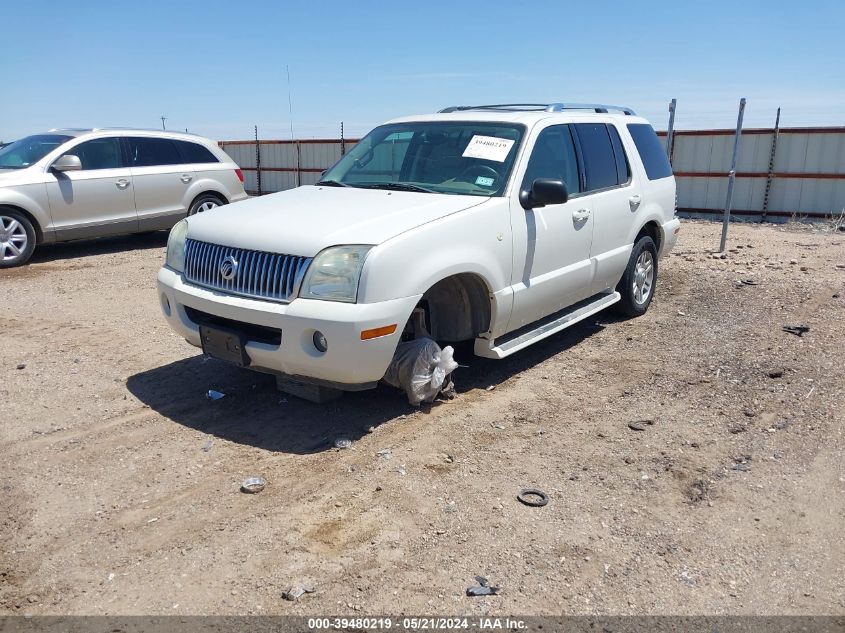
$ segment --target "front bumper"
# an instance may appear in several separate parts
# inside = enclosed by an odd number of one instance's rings
[[[343,388],[353,389],[373,384],[383,377],[392,358],[405,324],[421,296],[414,296],[371,304],[352,304],[296,298],[289,305],[234,296],[187,284],[181,274],[163,266],[158,275],[158,293],[163,313],[171,327],[193,345],[200,347],[199,324],[189,317],[189,309],[231,321],[281,330],[281,342],[277,345],[247,339],[245,350],[251,360],[250,368],[277,374],[285,374]],[[394,334],[361,341],[361,331],[392,324],[398,325]],[[318,330],[324,334],[328,343],[327,351],[322,354],[313,345],[313,333]]]

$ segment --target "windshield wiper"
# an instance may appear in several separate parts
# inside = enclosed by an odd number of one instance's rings
[[[321,180],[314,184],[317,186],[324,186],[345,187],[350,187],[351,185],[335,180]]]
[[[427,193],[437,193],[436,191],[420,186],[408,183],[389,182],[387,183],[378,183],[363,185],[358,185],[363,188],[392,190]]]

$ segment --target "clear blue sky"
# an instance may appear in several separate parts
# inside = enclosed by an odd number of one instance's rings
[[[29,0],[3,3],[0,13],[3,52],[0,67],[0,139],[8,140],[52,127],[124,125],[155,128],[164,114],[169,128],[196,132],[217,139],[251,137],[254,123],[263,138],[290,138],[290,121],[285,66],[290,66],[294,134],[298,137],[337,137],[340,120],[346,123],[347,136],[354,136],[391,117],[436,110],[449,104],[520,101],[588,101],[626,104],[651,119],[656,128],[666,128],[668,100],[678,98],[677,128],[734,127],[739,97],[747,97],[747,126],[772,126],[777,106],[783,106],[782,125],[845,125],[845,4],[841,0],[653,2],[474,1],[370,2],[363,0],[308,2],[255,2],[174,0],[54,2]]]

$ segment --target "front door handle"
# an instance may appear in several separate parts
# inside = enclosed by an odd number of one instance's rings
[[[641,197],[638,193],[629,198],[629,202],[631,211],[635,211],[639,206],[641,202]]]
[[[191,175],[187,174],[183,174],[181,177],[181,181],[186,184],[190,183],[191,182],[193,178]]]
[[[130,184],[130,180],[126,179],[119,179],[119,180],[115,182],[115,183],[118,188],[119,189],[123,190],[127,188]]]
[[[585,220],[590,217],[591,211],[588,209],[581,209],[579,210],[573,211],[572,216],[575,221],[580,221]]]

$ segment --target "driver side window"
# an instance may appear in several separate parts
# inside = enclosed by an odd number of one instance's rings
[[[67,152],[66,155],[77,155],[81,162],[81,168],[83,171],[90,170],[113,169],[123,167],[123,162],[121,152],[120,143],[117,138],[100,138],[81,143]]]
[[[570,129],[568,125],[555,125],[544,129],[539,135],[536,141],[528,164],[523,182],[522,189],[529,189],[535,179],[542,178],[561,180],[566,184],[570,196],[581,191],[579,172],[575,148]]]

